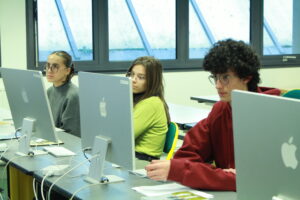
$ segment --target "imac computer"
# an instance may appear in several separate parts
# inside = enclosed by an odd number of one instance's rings
[[[27,155],[30,151],[30,141],[32,137],[40,138],[48,141],[57,142],[54,123],[46,92],[44,87],[43,76],[40,71],[25,70],[17,69],[5,68],[1,68],[1,72],[13,120],[14,124],[16,130],[20,129],[21,135],[19,139],[20,140],[19,147],[19,153]]]
[[[91,148],[92,154],[95,158],[91,159],[91,163],[88,176],[85,181],[96,183],[103,182],[103,180],[110,182],[123,181],[120,177],[109,175],[103,175],[104,160],[121,166],[128,170],[134,170],[135,166],[134,136],[133,129],[132,113],[133,107],[131,80],[127,77],[123,77],[85,72],[78,72],[79,82],[80,113],[81,121],[81,132],[82,148]]]
[[[246,200],[251,199],[262,200],[269,199],[294,200],[299,199],[300,195],[299,184],[300,186],[300,100],[271,95],[260,94],[252,92],[240,91],[232,91],[232,104],[234,140],[235,157],[236,177],[237,195],[239,200]]]

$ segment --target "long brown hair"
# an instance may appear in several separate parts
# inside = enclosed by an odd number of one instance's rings
[[[165,110],[168,122],[169,124],[170,120],[169,110],[164,97],[164,93],[163,76],[162,71],[163,73],[163,69],[162,65],[159,60],[155,59],[154,57],[148,56],[144,56],[138,58],[133,61],[130,67],[127,72],[127,74],[131,74],[132,68],[136,65],[140,65],[144,66],[146,73],[146,89],[144,93],[138,94],[134,94],[134,105],[143,100],[150,97],[155,96],[159,97],[162,101],[164,105]]]

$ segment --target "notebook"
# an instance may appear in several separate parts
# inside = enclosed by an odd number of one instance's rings
[[[36,139],[32,139],[30,142],[30,146],[47,146],[52,145],[63,144],[63,140],[62,142],[59,138],[57,141],[58,142],[54,142],[38,138],[34,138]]]
[[[241,91],[233,91],[232,97],[233,122],[235,153],[236,174],[237,194],[239,200],[247,200],[251,199],[260,200],[274,199],[283,200],[293,200],[300,199],[300,127],[300,100],[281,97]]]

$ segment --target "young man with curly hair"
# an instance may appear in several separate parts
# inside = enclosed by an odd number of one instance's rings
[[[235,89],[255,92],[267,94],[279,95],[281,90],[272,88],[258,87],[260,79],[258,71],[260,67],[259,58],[250,47],[241,41],[235,41],[231,39],[227,39],[216,43],[204,58],[203,69],[212,73],[209,77],[210,81],[214,84],[221,100],[215,104],[207,118],[203,119],[187,132],[182,146],[176,153],[173,159],[169,160],[153,160],[146,168],[148,177],[154,180],[168,180],[175,181],[187,186],[194,188],[212,190],[223,190],[236,191],[236,186],[233,136],[231,98],[231,91]]]

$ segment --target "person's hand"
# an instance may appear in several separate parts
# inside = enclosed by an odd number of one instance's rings
[[[230,168],[228,169],[222,169],[226,172],[232,172],[230,173],[236,174],[236,169]]]
[[[147,172],[147,176],[151,179],[159,181],[166,181],[169,173],[171,163],[170,160],[152,160],[152,162],[148,165],[145,168]]]

